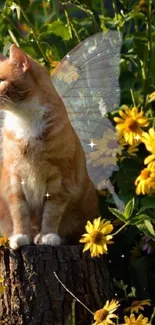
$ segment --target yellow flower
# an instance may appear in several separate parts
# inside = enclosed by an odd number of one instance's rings
[[[150,194],[154,192],[155,190],[155,169],[152,169],[146,168],[142,170],[140,174],[135,181],[136,189],[136,193],[137,195],[144,194],[142,195],[149,194]]]
[[[30,31],[30,27],[26,24],[24,23],[22,23],[18,25],[22,32],[24,32],[25,36],[24,34],[25,37],[29,32]]]
[[[126,142],[124,138],[120,138],[119,141],[119,142],[123,148],[123,149],[127,151],[129,155],[134,156],[136,156],[136,152],[137,153],[139,149],[138,148],[139,143],[137,142],[136,144],[130,145]]]
[[[147,150],[151,152],[151,156],[150,154],[145,160],[144,163],[147,164],[148,164],[154,160],[155,160],[155,130],[152,128],[151,127],[148,131],[148,134],[147,132],[143,132],[142,139],[142,141],[145,145]]]
[[[142,131],[141,127],[145,127],[148,126],[149,122],[148,122],[146,117],[144,115],[143,117],[144,113],[143,111],[138,112],[138,111],[137,107],[133,107],[132,109],[129,109],[127,106],[124,111],[120,110],[119,111],[119,115],[122,117],[115,117],[114,120],[117,123],[116,128],[118,130],[119,136],[124,138],[127,143],[131,145],[135,144],[140,141],[142,133]]]
[[[56,76],[59,80],[62,80],[68,83],[70,83],[77,80],[79,78],[78,69],[74,64],[70,63],[66,60],[64,62],[59,64],[57,68],[59,69],[57,71],[57,69],[55,70]]]
[[[142,12],[145,13],[147,12],[147,8],[148,6],[146,0],[139,0],[139,2],[137,6],[136,7],[137,10]]]
[[[148,95],[148,103],[149,103],[155,100],[155,90],[154,92]]]
[[[150,169],[155,169],[155,160],[154,160],[149,163],[147,162],[151,159],[148,158],[150,157],[149,155],[146,159],[145,157],[144,164],[148,164],[147,168],[148,167]]]
[[[55,69],[59,63],[59,61],[55,61],[51,60],[50,67],[50,74],[52,75]]]
[[[1,246],[5,247],[9,247],[9,239],[5,236],[1,237],[0,238],[0,248]]]
[[[42,5],[43,5],[44,8],[50,8],[50,1],[45,1],[47,0],[43,1]]]
[[[119,302],[113,299],[112,300],[110,303],[108,300],[102,309],[98,310],[94,313],[94,317],[95,323],[92,325],[103,325],[116,324],[110,319],[113,318],[117,318],[117,316],[114,312],[119,306]]]
[[[151,304],[150,299],[148,299],[140,301],[136,300],[132,302],[131,306],[125,309],[127,311],[131,311],[131,313],[135,312],[138,313],[140,309],[141,310],[144,310],[144,307],[142,307],[146,305],[151,306]]]
[[[133,144],[135,145],[130,145],[127,150],[128,154],[132,156],[136,156],[136,155],[139,150],[138,147],[137,149],[138,144]]]
[[[153,155],[149,155],[149,156],[145,158],[144,163],[146,166],[147,164],[149,169],[154,169],[155,167],[155,156]]]
[[[136,319],[134,314],[131,314],[129,317],[125,316],[124,315],[124,319],[125,323],[122,325],[149,325],[148,320],[148,318],[144,318],[142,314],[139,315],[137,319]]]
[[[99,256],[101,254],[107,254],[107,244],[112,244],[113,242],[111,241],[112,237],[113,236],[109,234],[113,231],[113,226],[110,221],[101,220],[101,217],[94,219],[93,224],[89,221],[88,221],[86,226],[85,228],[87,232],[86,234],[82,235],[85,238],[81,238],[80,241],[81,243],[85,243],[85,245],[83,251],[83,252],[89,249],[90,249],[91,257]]]

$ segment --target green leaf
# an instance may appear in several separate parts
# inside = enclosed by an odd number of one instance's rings
[[[120,210],[113,208],[109,208],[109,209],[112,213],[113,214],[120,220],[124,222],[126,222],[126,219],[124,215]]]
[[[126,193],[135,193],[135,189],[134,182],[138,175],[139,175],[139,171],[141,168],[141,163],[134,158],[135,159],[124,159],[120,164],[120,169],[117,173],[115,178],[119,188],[122,194],[123,192],[124,196]],[[124,85],[125,83],[126,85],[126,77],[128,80],[128,75],[125,74],[124,77],[122,81]],[[129,89],[132,88],[130,83],[130,88],[128,86],[128,90]],[[123,84],[122,86],[124,88]],[[135,194],[131,195],[134,196],[134,195]],[[126,100],[127,102],[127,97]],[[119,78],[121,79],[121,77]],[[120,81],[121,84],[121,80]],[[131,97],[131,94],[130,95]]]
[[[133,225],[137,225],[140,224],[146,220],[149,220],[150,219],[148,215],[144,214],[141,214],[134,216],[130,219],[130,223]]]
[[[154,236],[155,236],[155,232],[152,224],[149,220],[146,220],[144,221],[145,225],[150,233]]]
[[[133,197],[127,204],[125,208],[124,215],[126,219],[129,219],[131,216],[133,212],[135,204],[135,200]]]
[[[62,39],[66,41],[70,40],[72,36],[70,32],[70,29],[68,25],[63,23],[61,20],[57,20],[52,23],[44,25],[42,31],[49,35],[50,34],[54,34],[58,36],[61,36]]]
[[[151,222],[149,221],[151,220],[145,220],[144,222],[136,226],[145,234],[145,235],[149,237],[153,240],[155,241],[155,232]]]
[[[132,286],[131,288],[131,292],[126,296],[128,297],[136,297],[136,288]]]
[[[54,59],[58,61],[61,60],[68,51],[67,50],[65,42],[61,37],[51,33],[51,34],[44,32],[39,35],[39,40],[42,44],[42,47],[45,52],[47,49],[47,44],[49,45],[52,50],[54,57]]]
[[[155,196],[150,196],[146,197],[142,199],[141,200],[141,205],[142,207],[139,212],[141,213],[143,211],[147,209],[155,209]]]
[[[131,19],[134,18],[144,20],[146,19],[144,13],[137,11],[131,11],[130,14]]]
[[[114,277],[113,281],[116,287],[123,290],[125,292],[128,287],[129,286],[125,284],[123,280],[119,280],[121,281],[115,279]]]

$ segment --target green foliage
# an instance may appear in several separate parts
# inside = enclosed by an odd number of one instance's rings
[[[124,215],[127,221],[129,218],[130,218],[133,212],[135,204],[135,201],[133,197],[127,204],[125,208]]]
[[[120,74],[120,86],[121,92],[120,105],[136,106],[142,108],[150,122],[150,126],[155,126],[154,118],[155,114],[155,99],[149,99],[148,95],[155,90],[155,1],[146,0],[146,6],[140,6],[140,1],[136,0],[105,1],[99,0],[92,1],[86,0],[82,1],[74,0],[67,1],[57,0],[1,0],[0,5],[0,52],[7,56],[11,43],[15,43],[35,59],[46,65],[51,72],[55,61],[59,61],[75,46],[88,37],[100,31],[117,30],[123,35],[123,42],[121,51]],[[137,197],[135,193],[135,180],[144,166],[144,159],[147,153],[145,146],[140,144],[138,155],[132,156],[126,151],[123,160],[118,160],[119,171],[112,175],[111,181],[116,189],[118,197],[124,202],[126,208],[123,212],[115,208],[113,200],[107,193],[100,201],[101,213],[105,218],[105,210],[109,219],[114,216],[121,222],[121,226],[115,231],[116,238],[115,243],[109,252],[109,257],[112,261],[112,273],[116,276],[119,289],[126,292],[125,297],[120,295],[120,299],[127,299],[135,296],[145,298],[150,296],[154,301],[154,275],[151,270],[152,256],[148,257],[147,252],[143,250],[145,243],[144,233],[149,239],[149,244],[154,252],[155,234],[154,230],[155,218],[155,195]],[[122,263],[121,254],[126,254],[128,263]],[[139,256],[131,252],[135,246],[139,251]],[[109,117],[112,122],[116,112],[113,112]],[[128,287],[133,289],[127,293]],[[145,283],[145,294],[143,289]],[[128,285],[124,284],[127,280]]]
[[[137,213],[135,212],[134,214],[135,206],[135,200],[133,197],[126,205],[123,213],[121,210],[114,208],[109,208],[109,209],[112,213],[114,215],[121,221],[125,223],[125,225],[133,225],[138,227],[145,235],[149,237],[155,241],[155,232],[153,226],[151,222],[151,218],[146,214]],[[115,234],[119,233],[121,229],[121,228],[115,233]]]
[[[126,218],[124,214],[124,213],[117,209],[113,208],[109,208],[110,211],[120,220],[124,222],[126,222]]]

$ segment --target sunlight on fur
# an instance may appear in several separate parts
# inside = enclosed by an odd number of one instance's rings
[[[25,245],[29,245],[34,238],[39,238],[39,244],[59,245],[61,241],[72,244],[77,243],[83,231],[87,220],[92,220],[97,214],[97,199],[95,189],[87,173],[85,157],[81,144],[74,130],[71,125],[64,105],[60,97],[55,89],[45,68],[40,65],[13,44],[10,49],[10,54],[9,58],[1,57],[0,64],[0,79],[4,80],[0,85],[0,108],[5,111],[3,134],[2,159],[0,203],[0,226],[1,232],[9,237],[11,248],[16,249],[21,246]],[[48,198],[46,193],[49,193]]]

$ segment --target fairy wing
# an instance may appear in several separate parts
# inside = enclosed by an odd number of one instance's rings
[[[118,107],[120,98],[119,77],[120,70],[119,66],[120,60],[121,39],[120,34],[116,31],[110,31],[105,33],[101,32],[88,38],[77,46],[69,53],[67,54],[55,70],[52,76],[52,80],[54,85],[62,99],[66,107],[71,123],[79,137],[85,152],[87,161],[87,167],[89,175],[97,189],[99,189],[107,187],[107,182],[113,171],[118,169],[116,162],[116,158],[119,148],[117,134],[109,119],[105,117],[105,114],[114,110]]]

